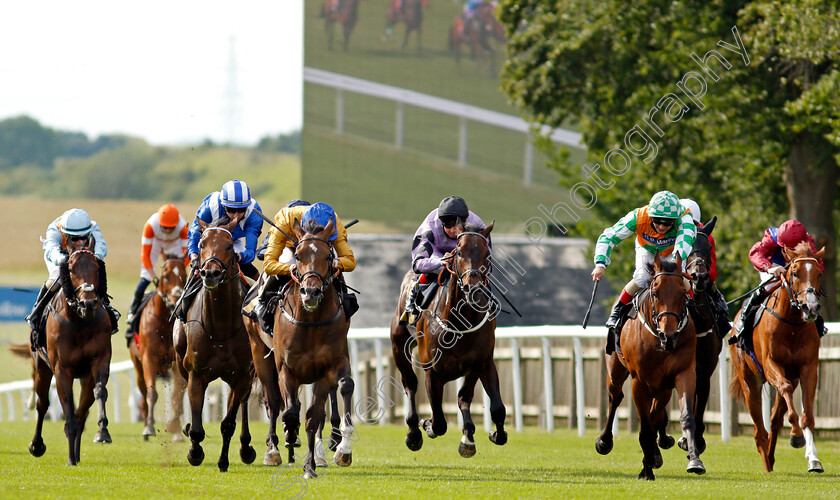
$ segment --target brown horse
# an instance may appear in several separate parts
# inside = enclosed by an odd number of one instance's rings
[[[813,434],[814,424],[813,406],[818,379],[818,362],[820,339],[814,323],[820,308],[819,298],[821,271],[819,264],[825,248],[814,254],[806,241],[793,250],[782,249],[784,256],[789,263],[785,273],[758,314],[763,314],[753,333],[754,358],[734,344],[729,346],[736,374],[730,385],[730,392],[737,397],[744,397],[755,426],[754,437],[766,471],[773,471],[775,446],[785,415],[791,426],[790,443],[795,448],[805,447],[809,472],[823,472],[822,464],[817,457]],[[772,413],[769,437],[764,425],[761,408],[761,390],[764,382],[768,382],[778,391]],[[794,406],[793,393],[800,381],[802,386],[802,416],[798,415]]]
[[[170,318],[175,305],[183,292],[187,273],[183,257],[167,256],[162,266],[155,290],[140,312],[139,328],[134,341],[130,343],[129,350],[131,359],[135,367],[137,384],[143,398],[142,414],[145,420],[145,426],[142,432],[145,440],[155,435],[154,407],[157,401],[156,380],[158,376],[167,378],[175,360],[175,354],[172,342],[172,334],[174,323]],[[173,369],[174,375],[172,397],[173,415],[166,430],[172,434],[173,441],[184,441],[179,426],[180,418],[183,413],[183,395],[187,382]]]
[[[323,5],[322,10],[325,21],[325,29],[327,36],[328,46],[328,50],[332,50],[334,36],[335,24],[341,24],[343,31],[343,38],[342,47],[344,51],[348,50],[349,40],[358,18],[358,5],[360,0],[326,0]]]
[[[449,31],[448,47],[454,56],[456,64],[460,66],[461,52],[461,46],[465,45],[469,48],[471,61],[485,61],[490,73],[495,74],[495,49],[490,41],[494,39],[497,44],[506,42],[503,25],[496,19],[491,4],[485,4],[478,7],[472,19],[465,19],[463,13],[456,17]]]
[[[334,251],[328,239],[334,227],[332,220],[324,227],[307,228],[312,232],[305,232],[295,219],[292,232],[297,242],[295,248],[295,264],[292,269],[292,281],[274,315],[273,338],[259,329],[256,322],[247,320],[256,370],[264,387],[269,419],[268,449],[264,463],[272,465],[280,463],[277,449],[276,420],[281,409],[290,463],[295,461],[293,450],[298,441],[301,403],[298,397],[299,387],[303,384],[314,384],[311,404],[306,413],[306,430],[308,441],[308,454],[304,461],[305,478],[316,478],[316,458],[324,456],[321,443],[316,444],[316,435],[323,428],[325,421],[325,402],[332,389],[337,387],[343,399],[344,413],[339,422],[337,405],[333,404],[332,419],[333,430],[332,441],[338,444],[333,462],[340,466],[349,466],[352,461],[351,437],[355,433],[351,417],[354,383],[350,376],[350,362],[347,337],[350,324],[333,281],[339,274],[333,266]],[[271,348],[274,354],[271,360]]]
[[[718,358],[723,344],[722,339],[729,331],[719,331],[713,314],[710,294],[715,284],[710,278],[712,246],[709,239],[718,219],[714,218],[703,227],[698,229],[697,236],[692,251],[686,259],[686,271],[691,277],[691,284],[693,292],[693,300],[689,301],[689,311],[695,326],[696,336],[696,386],[694,402],[695,438],[698,455],[702,454],[706,447],[704,436],[705,426],[704,417],[711,386],[711,378],[718,364]],[[683,435],[677,444],[687,452],[687,440]]]
[[[191,422],[185,426],[184,432],[192,442],[187,458],[190,464],[196,466],[204,460],[204,452],[200,444],[205,436],[202,421],[202,412],[207,385],[219,377],[231,387],[227,403],[227,412],[221,423],[222,449],[218,464],[219,470],[225,472],[228,468],[228,449],[236,427],[237,408],[242,407],[242,421],[240,457],[248,465],[256,459],[256,452],[250,445],[247,403],[253,378],[251,356],[248,338],[242,322],[241,308],[244,296],[244,289],[234,251],[231,231],[239,220],[238,216],[229,222],[225,216],[209,225],[198,219],[202,233],[199,243],[199,272],[203,284],[188,312],[186,325],[176,319],[173,331],[173,341],[176,357],[175,365],[187,383],[191,412]]]
[[[412,335],[407,326],[399,321],[414,273],[410,271],[404,277],[397,309],[391,323],[392,352],[409,400],[405,421],[409,428],[405,443],[412,452],[422,448],[423,438],[420,429],[421,425],[431,439],[446,434],[447,424],[442,407],[443,390],[446,383],[464,376],[464,383],[458,394],[458,406],[463,418],[463,435],[460,441],[459,454],[463,457],[472,457],[476,452],[474,438],[475,428],[470,411],[476,383],[479,379],[491,401],[491,418],[497,429],[489,435],[490,442],[503,446],[507,441],[507,434],[503,427],[506,413],[500,394],[498,375],[493,357],[495,342],[495,315],[498,311],[498,305],[488,289],[488,276],[490,265],[490,248],[489,237],[494,223],[479,231],[458,225],[457,244],[440,275],[449,277],[448,283],[440,289],[429,309],[421,314],[416,324],[416,335]],[[432,409],[432,419],[419,421],[416,406],[417,379],[413,366],[423,367],[426,374],[426,389]],[[412,346],[416,342],[419,358],[413,358]]]
[[[393,0],[389,2],[389,6],[386,18],[386,27],[385,32],[382,36],[382,41],[387,41],[393,31],[393,27],[399,23],[404,23],[405,27],[405,33],[400,48],[404,50],[407,45],[409,37],[412,32],[416,32],[417,44],[417,48],[418,52],[422,50],[422,36],[423,8],[427,5],[427,0]]]
[[[635,301],[637,316],[629,319],[622,328],[619,344],[623,353],[616,351],[606,357],[608,378],[609,410],[606,425],[596,442],[596,450],[603,455],[609,454],[613,446],[612,428],[616,410],[623,397],[622,387],[629,374],[632,378],[632,393],[640,421],[639,441],[643,452],[643,466],[638,479],[655,480],[653,469],[662,466],[662,457],[657,445],[657,431],[665,427],[666,407],[675,388],[679,396],[682,429],[687,439],[688,461],[687,472],[703,474],[705,470],[696,448],[693,408],[695,396],[695,358],[696,338],[694,325],[687,308],[687,295],[682,281],[689,276],[680,272],[682,262],[678,255],[675,261],[662,261],[657,252],[651,271],[653,275],[648,289],[640,293]],[[659,445],[666,449],[673,445],[673,438],[668,438],[666,443],[660,438]]]
[[[69,446],[69,465],[79,464],[81,438],[89,410],[95,399],[99,402],[99,430],[93,440],[97,443],[111,443],[111,438],[107,428],[108,421],[105,410],[111,355],[111,323],[102,300],[105,294],[104,273],[93,251],[94,243],[92,237],[86,248],[74,251],[60,268],[61,293],[57,294],[48,306],[46,324],[46,360],[43,353],[34,354],[34,390],[38,397],[36,431],[28,450],[35,457],[41,457],[46,450],[42,437],[43,421],[49,406],[49,393],[52,377],[55,376],[57,390],[65,418],[65,431]],[[81,388],[78,409],[74,405],[73,381],[80,378]]]

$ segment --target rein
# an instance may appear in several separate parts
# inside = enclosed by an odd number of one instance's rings
[[[818,259],[811,257],[801,257],[793,260],[785,266],[787,270],[786,274],[781,276],[781,283],[771,295],[774,299],[774,303],[773,307],[767,307],[766,304],[761,304],[758,312],[759,316],[763,310],[767,311],[774,317],[784,323],[791,326],[804,326],[807,322],[803,320],[799,322],[793,322],[782,316],[775,311],[775,306],[779,301],[779,294],[781,289],[784,288],[788,295],[789,304],[791,309],[799,311],[801,316],[803,305],[798,298],[801,293],[813,293],[818,294],[817,290],[810,286],[795,293],[791,289],[787,274],[790,270],[793,263],[804,260],[813,261],[818,264]]]
[[[681,313],[677,313],[673,311],[664,311],[657,313],[655,302],[651,290],[653,282],[660,276],[666,275],[675,276],[682,278],[688,278],[684,273],[668,272],[661,272],[654,275],[647,291],[649,307],[649,311],[653,318],[652,327],[645,320],[646,314],[640,314],[640,320],[648,331],[662,342],[666,340],[665,333],[660,331],[658,323],[659,319],[666,315],[673,315],[677,317],[678,323],[676,334],[681,333],[688,323],[689,318],[687,301],[684,302],[683,308]],[[641,312],[641,307],[637,300],[636,308]]]
[[[218,257],[214,255],[207,257],[204,261],[200,262],[199,268],[203,269],[208,262],[217,262],[222,268],[226,275],[220,280],[219,285],[226,283],[231,280],[239,277],[241,273],[238,267],[235,275],[229,275],[229,271],[235,265],[235,252],[232,252],[230,261],[227,264]],[[231,232],[224,228],[215,226],[206,228],[203,232],[214,230],[222,231],[228,234],[233,239]]]
[[[290,274],[293,281],[297,284],[299,288],[303,286],[301,282],[309,276],[314,276],[320,280],[322,286],[318,288],[324,296],[333,280],[338,277],[340,273],[340,269],[333,269],[333,262],[335,258],[334,249],[330,241],[325,239],[313,236],[303,238],[296,242],[295,248],[306,241],[316,241],[324,243],[328,246],[330,253],[329,265],[327,275],[324,276],[314,270],[309,270],[300,275],[297,271],[296,265]],[[340,299],[337,305],[337,310],[334,316],[330,320],[310,322],[297,320],[287,311],[285,306],[286,302],[285,297],[280,308],[285,319],[293,325],[305,327],[315,327],[331,325],[340,319],[343,308]]]

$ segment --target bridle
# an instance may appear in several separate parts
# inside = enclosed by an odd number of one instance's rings
[[[687,325],[689,317],[687,303],[687,296],[683,303],[683,307],[680,313],[673,311],[667,311],[657,312],[656,305],[652,291],[655,280],[661,276],[676,276],[682,279],[691,277],[686,274],[674,272],[663,272],[655,273],[649,284],[648,293],[649,308],[653,319],[653,325],[651,326],[644,321],[644,315],[642,315],[642,322],[647,329],[655,336],[659,339],[663,346],[667,340],[666,334],[659,329],[659,320],[663,317],[669,315],[673,315],[677,317],[678,324],[674,340],[676,342],[677,337]]]
[[[457,259],[463,258],[457,246],[451,257],[444,261],[444,267],[450,274],[456,277],[456,281],[459,288],[463,293],[467,293],[465,280],[470,276],[477,275],[482,286],[486,286],[489,284],[488,273],[490,272],[489,265],[485,268],[483,265],[481,269],[468,269],[459,275],[457,272],[457,264],[454,271],[450,266],[450,262],[454,262]],[[458,233],[457,240],[464,236],[471,235],[480,236],[484,241],[489,251],[490,246],[489,241],[482,233],[469,231]],[[440,283],[442,272],[438,277]]]
[[[333,262],[335,259],[334,249],[331,242],[325,239],[313,236],[300,239],[295,247],[296,249],[301,244],[308,241],[317,241],[326,244],[329,250],[330,255],[327,274],[323,275],[314,270],[310,270],[306,271],[302,274],[298,273],[296,265],[290,274],[293,281],[302,287],[302,282],[309,276],[315,276],[321,282],[321,286],[317,288],[324,294],[332,282],[339,274],[340,270],[333,267]]]
[[[85,302],[80,295],[85,293],[96,292],[96,284],[85,282],[72,289],[63,285],[61,286],[65,291],[72,290],[72,297],[68,296],[65,297],[68,307],[72,309],[80,318],[84,318],[85,307],[82,306]],[[72,255],[79,254],[86,254],[91,256],[96,263],[96,256],[92,251],[85,249],[74,250]],[[98,306],[101,300],[98,293],[94,293],[94,307]],[[68,273],[69,271],[69,262],[68,264]],[[73,286],[69,282],[68,285]]]
[[[799,299],[799,295],[804,294],[812,293],[816,295],[818,301],[822,291],[816,290],[812,285],[805,288],[794,293],[790,285],[788,275],[791,271],[794,263],[805,260],[812,261],[819,265],[819,261],[814,257],[800,257],[791,261],[785,266],[786,270],[785,274],[781,276],[781,284],[788,294],[789,302],[791,308],[798,311],[802,314],[804,305]],[[762,305],[770,314],[784,323],[794,326],[800,326],[806,323],[804,320],[797,323],[792,322],[786,319],[774,311],[773,308]],[[778,296],[774,295],[777,301]]]
[[[223,278],[219,281],[219,285],[223,284],[231,280],[239,277],[240,273],[237,265],[236,275],[229,275],[230,269],[235,266],[235,252],[231,250],[231,259],[226,263],[221,259],[215,255],[211,255],[202,261],[200,263],[199,268],[203,270],[206,264],[212,262],[216,262],[221,267],[224,274]],[[232,233],[228,230],[222,227],[214,227],[205,228],[204,232],[215,230],[225,232],[233,241]]]
[[[698,284],[694,278],[697,274],[706,273],[706,274],[710,273],[710,265],[707,260],[707,256],[703,252],[697,251],[693,251],[687,258],[686,269],[686,273],[691,276],[690,281],[692,288],[696,291],[702,292],[706,290],[697,287]],[[696,235],[705,237],[708,242],[708,237],[705,233],[699,232]],[[692,256],[697,256],[692,259]],[[687,260],[691,258],[690,262]],[[708,260],[710,261],[710,255]]]
[[[176,303],[171,300],[170,299],[167,293],[162,290],[160,285],[161,281],[156,278],[156,292],[163,302],[165,306],[170,312],[174,310]],[[170,262],[183,262],[183,259],[177,258],[169,258],[164,262],[164,266]]]

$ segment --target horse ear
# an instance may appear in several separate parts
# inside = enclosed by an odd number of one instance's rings
[[[681,255],[677,252],[674,253],[676,253],[675,260],[676,267],[677,272],[682,272],[682,259]]]
[[[197,217],[196,220],[198,223],[199,229],[199,233],[202,233],[209,225],[210,224]]]
[[[240,221],[241,217],[237,215],[232,218],[232,220],[224,227],[230,232],[234,231],[233,230]]]
[[[779,247],[780,247],[782,254],[784,257],[786,262],[788,262],[793,259],[793,251],[785,247],[780,245]]]
[[[825,247],[823,247],[815,254],[815,258],[820,261],[823,257],[825,252]]]
[[[300,224],[300,221],[296,218],[295,217],[293,224],[292,230],[294,235],[298,240],[302,239],[305,234]]]
[[[654,269],[660,269],[661,267],[661,259],[660,254],[658,251],[655,253],[654,260]]]
[[[486,238],[489,238],[489,236],[494,226],[495,221],[493,221],[488,225],[487,225],[485,229],[481,230],[481,234]]]
[[[710,221],[705,224],[703,228],[700,229],[700,232],[704,233],[706,236],[710,236],[712,232],[713,231],[717,221],[717,216],[713,216],[713,217]]]
[[[331,217],[324,229],[321,233],[324,234],[324,239],[328,239],[329,237],[332,233],[335,226],[335,225],[332,218]]]
[[[92,235],[87,239],[87,243],[85,247],[87,250],[93,252],[95,247],[95,239]]]

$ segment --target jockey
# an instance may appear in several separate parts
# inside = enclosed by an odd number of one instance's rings
[[[415,323],[422,309],[426,308],[433,298],[438,287],[437,279],[444,261],[457,246],[458,226],[470,225],[473,230],[480,230],[486,227],[481,218],[469,210],[465,201],[458,196],[449,196],[441,201],[438,208],[429,213],[415,233],[412,245],[412,270],[420,276],[412,282],[403,313],[399,321]],[[422,300],[418,300],[422,295]]]
[[[60,288],[57,283],[61,266],[72,252],[85,247],[92,237],[94,244],[94,253],[100,265],[100,283],[97,288],[100,292],[107,290],[102,281],[106,279],[104,258],[107,254],[107,245],[96,222],[91,220],[87,212],[83,209],[74,208],[67,211],[50,223],[43,241],[44,259],[49,275],[48,279],[42,287],[30,314],[25,318],[32,330],[31,335],[32,348],[44,347],[44,337],[40,331],[41,317],[46,306]],[[102,292],[101,297],[111,320],[113,333],[117,331],[118,312],[110,306],[108,295]]]
[[[234,250],[241,273],[253,280],[259,279],[259,272],[252,262],[256,255],[256,248],[264,219],[260,218],[261,209],[256,200],[251,197],[249,188],[244,181],[232,180],[225,183],[219,191],[211,193],[204,198],[188,231],[188,254],[193,269],[188,278],[184,293],[176,306],[175,314],[184,322],[193,297],[200,287],[192,284],[200,266],[198,244],[201,238],[199,219],[208,224],[222,218],[238,221],[231,232]]]
[[[295,260],[294,253],[295,243],[292,239],[294,221],[299,219],[302,229],[312,232],[325,227],[331,219],[335,225],[329,239],[335,251],[335,259],[332,266],[343,273],[354,271],[356,264],[355,257],[347,242],[347,232],[343,224],[329,204],[319,202],[312,205],[302,200],[292,200],[274,216],[274,223],[277,228],[272,228],[269,232],[269,240],[264,262],[264,283],[258,295],[258,302],[253,308],[264,330],[270,332],[270,328],[263,327],[271,324],[265,320],[267,294],[276,292],[291,279],[291,274],[294,270]],[[348,320],[358,308],[354,295],[347,292],[340,274],[335,283],[344,299],[345,312]]]
[[[485,0],[467,0],[463,8],[463,14],[465,22],[472,19],[478,12],[482,7],[489,6],[489,3],[486,3]]]
[[[716,263],[716,258],[715,241],[713,236],[709,235],[708,239],[711,246],[711,260],[709,274],[710,279],[712,283],[712,287],[708,295],[711,300],[712,312],[718,326],[719,334],[723,335],[730,330],[731,326],[728,321],[728,308],[725,298],[722,293],[716,285],[717,272]],[[680,200],[681,205],[690,211],[697,230],[704,227],[701,221],[701,213],[699,205],[692,199],[685,198]]]
[[[599,281],[605,274],[606,267],[610,264],[610,256],[613,248],[622,240],[632,235],[636,235],[635,243],[636,255],[633,279],[626,284],[614,306],[606,324],[610,331],[606,347],[607,354],[612,353],[625,315],[632,306],[631,301],[635,294],[648,286],[652,277],[647,268],[647,264],[652,264],[656,253],[672,258],[675,253],[685,260],[691,251],[696,235],[696,227],[690,211],[682,206],[678,197],[669,191],[661,191],[653,195],[648,205],[633,210],[620,219],[614,226],[606,228],[597,240],[594,259],[595,267],[591,273],[593,281]]]
[[[134,333],[131,327],[147,287],[152,282],[156,280],[155,266],[160,255],[164,254],[168,256],[183,256],[186,260],[187,248],[188,226],[185,220],[181,217],[177,208],[171,204],[165,204],[145,222],[141,239],[141,266],[140,280],[135,290],[134,296],[127,317],[128,329],[125,334],[128,339],[133,338]]]
[[[781,224],[778,228],[772,227],[766,229],[762,240],[754,244],[749,253],[749,260],[760,274],[761,282],[780,278],[784,273],[788,263],[781,249],[793,249],[800,243],[804,241],[808,242],[813,253],[817,253],[813,237],[806,230],[803,224],[796,220],[789,220]],[[768,285],[759,288],[745,300],[741,310],[741,314],[734,326],[735,331],[739,335],[746,331],[748,335],[752,332],[755,313],[768,294],[767,289]],[[822,316],[818,315],[815,322],[820,338],[827,332]],[[820,269],[824,270],[823,261],[819,260]]]

